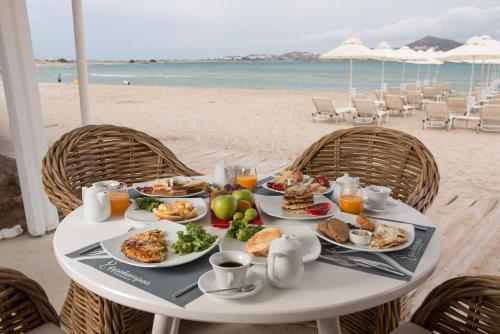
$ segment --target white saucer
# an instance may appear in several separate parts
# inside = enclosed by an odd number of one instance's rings
[[[384,213],[392,210],[396,208],[400,205],[400,202],[394,199],[390,198],[389,198],[386,203],[386,205],[384,209],[374,209],[370,208],[370,206],[368,200],[365,200],[363,204],[363,209],[369,211],[379,213]]]
[[[228,299],[238,299],[248,297],[255,294],[261,290],[263,286],[263,282],[262,281],[257,274],[248,270],[244,285],[245,284],[255,284],[255,289],[251,291],[247,292],[221,292],[206,294],[217,298]],[[198,286],[200,290],[204,293],[206,291],[220,289],[216,281],[215,275],[212,269],[201,276],[198,281]]]

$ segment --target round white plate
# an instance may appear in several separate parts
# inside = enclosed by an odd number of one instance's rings
[[[179,255],[170,247],[174,242],[178,240],[177,233],[179,231],[186,231],[186,227],[180,224],[171,222],[161,221],[159,222],[153,223],[148,226],[134,230],[101,242],[102,248],[111,256],[117,260],[135,266],[152,268],[163,267],[171,267],[187,263],[195,260],[207,253],[217,245],[219,241],[218,237],[211,246],[205,250],[184,255]],[[154,229],[160,229],[166,234],[167,246],[167,257],[165,261],[158,263],[141,263],[128,258],[122,253],[121,248],[122,243],[130,237],[138,233]]]
[[[137,192],[145,196],[160,198],[181,198],[192,197],[197,196],[203,193],[205,192],[203,191],[197,192],[184,195],[171,195],[173,196],[165,195],[155,195],[142,192],[137,189],[139,187],[152,187],[157,181],[158,180],[154,180],[150,181],[134,183],[132,184],[132,188]],[[196,179],[192,177],[181,176],[177,176],[173,178],[183,181],[187,181],[194,180]]]
[[[390,198],[389,198],[386,203],[386,205],[384,209],[374,209],[370,208],[369,202],[368,200],[364,200],[363,206],[363,210],[369,211],[377,213],[385,213],[390,211],[396,208],[400,205],[400,202],[394,199]]]
[[[129,206],[124,215],[126,220],[135,227],[142,227],[161,220],[152,212],[149,212],[145,210],[139,209],[135,209],[135,202]],[[158,200],[164,203],[169,203],[173,202],[177,200],[181,200],[192,203],[197,210],[198,216],[187,220],[179,221],[175,222],[183,224],[196,221],[201,219],[205,217],[208,213],[208,209],[204,199],[200,198],[158,198]]]
[[[408,240],[405,242],[395,247],[384,249],[376,249],[372,248],[368,245],[358,245],[348,241],[344,244],[336,242],[317,230],[317,225],[311,226],[311,227],[318,236],[319,237],[333,244],[341,246],[350,249],[361,251],[381,253],[386,252],[391,252],[401,250],[406,248],[410,246],[413,242],[415,237],[415,232],[413,224],[404,224],[392,222],[385,221],[383,222],[372,220],[375,225],[384,224],[390,226],[398,227],[404,230],[408,235]]]
[[[276,227],[279,227],[285,235],[295,235],[301,244],[301,250],[303,262],[306,263],[315,261],[319,256],[321,252],[321,244],[313,231],[308,226],[300,225],[280,225]],[[228,238],[226,234],[221,240],[219,247],[221,251],[232,250],[242,251],[246,253],[246,242],[236,240],[238,239]],[[257,265],[267,265],[267,257],[261,257],[253,256],[251,263]]]
[[[236,299],[245,298],[254,295],[262,289],[263,285],[262,281],[257,274],[249,270],[247,273],[245,280],[245,285],[249,284],[253,284],[256,286],[254,290],[247,292],[222,292],[210,293],[206,295],[212,296],[217,298],[228,299]],[[198,281],[198,286],[203,293],[206,293],[206,291],[219,289],[213,270],[210,270],[201,276]]]
[[[327,218],[333,216],[339,212],[338,206],[332,201],[323,195],[314,195],[314,203],[329,203],[332,205],[329,211],[324,215],[319,216],[317,215],[310,215],[306,213],[301,214],[295,213],[291,211],[282,209],[282,196],[265,196],[259,201],[259,205],[262,211],[271,216],[283,219],[298,220],[311,220],[322,219]]]
[[[334,181],[328,181],[330,182],[330,186],[326,191],[316,194],[319,195],[324,195],[334,191]],[[276,193],[284,194],[284,191],[273,189],[267,186],[267,182],[261,186],[265,189]],[[272,181],[267,181],[270,182],[275,182],[271,180]],[[276,175],[275,177],[277,177]]]

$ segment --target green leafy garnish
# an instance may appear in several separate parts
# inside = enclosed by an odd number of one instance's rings
[[[190,224],[186,224],[186,234],[182,231],[177,231],[178,240],[172,244],[172,248],[173,248],[176,254],[184,255],[189,253],[202,251],[210,247],[215,241],[217,237],[209,234],[200,226]]]
[[[227,232],[227,236],[230,238],[236,239],[240,241],[247,241],[256,233],[262,230],[264,228],[258,225],[250,226],[245,219],[240,220],[235,220],[231,221],[231,224]]]
[[[154,208],[156,208],[163,203],[155,198],[146,196],[139,198],[135,199],[135,209],[138,210],[145,210],[149,212],[152,212]]]

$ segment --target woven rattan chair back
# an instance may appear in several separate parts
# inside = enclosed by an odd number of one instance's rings
[[[90,185],[94,182],[105,180],[116,180],[130,184],[137,182],[178,175],[185,175],[190,176],[199,174],[186,166],[166,147],[158,140],[142,132],[128,128],[111,125],[90,125],[75,129],[65,134],[51,146],[43,160],[42,176],[45,189],[51,202],[65,215],[81,205],[81,187]]]
[[[308,148],[293,162],[292,169],[298,169],[308,175],[324,175],[331,179],[335,179],[345,173],[360,177],[361,186],[376,185],[382,185],[392,188],[392,196],[423,212],[429,207],[438,192],[439,176],[437,165],[430,151],[415,137],[400,131],[376,127],[363,127],[336,131],[323,137]]]
[[[0,267],[0,333],[13,334],[26,332],[40,326],[45,323],[51,322],[59,326],[59,319],[57,313],[50,303],[46,294],[42,287],[36,282],[18,271],[10,269],[4,267]]]
[[[466,277],[459,277],[448,280],[432,290],[412,317],[412,322],[435,333],[446,334],[469,333],[496,334],[500,333],[500,276],[470,276]]]

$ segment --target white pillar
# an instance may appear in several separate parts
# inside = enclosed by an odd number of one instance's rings
[[[86,57],[85,50],[85,39],[83,21],[82,0],[72,0],[73,19],[77,67],[78,71],[79,93],[80,99],[81,117],[82,125],[87,125],[91,123],[88,89],[88,78]]]
[[[47,145],[40,100],[38,83],[34,64],[32,44],[27,11],[25,0],[0,0],[0,60],[9,119],[9,123],[16,161],[29,233],[33,235],[42,235],[48,230],[54,229],[58,223],[58,217],[56,209],[51,205],[44,191],[41,176],[41,161],[47,150]]]

